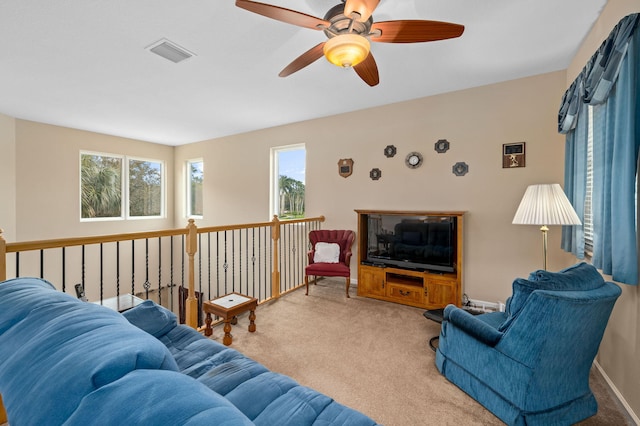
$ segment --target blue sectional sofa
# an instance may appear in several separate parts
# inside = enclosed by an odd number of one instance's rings
[[[513,293],[506,305],[506,312],[495,312],[475,316],[452,305],[446,306],[436,356],[436,366],[445,377],[483,405],[508,425],[571,425],[597,413],[597,403],[589,386],[589,373],[610,315],[621,290],[617,285],[605,281],[594,266],[584,263],[580,263],[557,273],[540,270],[531,274],[528,280],[516,279],[513,283]]]
[[[149,300],[122,315],[98,305],[83,302],[57,290],[48,281],[32,278],[19,278],[0,283],[0,390],[11,426],[32,425],[252,425],[375,425],[372,419],[284,376],[270,371],[237,351],[206,338],[191,328],[177,323],[175,314]]]

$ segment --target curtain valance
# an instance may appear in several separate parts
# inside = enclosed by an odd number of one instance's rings
[[[559,111],[558,132],[565,134],[575,127],[581,103],[596,105],[602,103],[606,100],[619,72],[621,62],[625,55],[629,40],[640,22],[640,13],[636,13],[627,16],[620,21],[601,45],[597,52],[590,59],[576,79],[565,93]]]

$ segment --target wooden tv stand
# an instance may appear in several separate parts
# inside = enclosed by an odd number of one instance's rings
[[[356,210],[358,217],[358,278],[357,295],[428,309],[438,309],[450,304],[461,306],[462,290],[462,251],[463,220],[464,212],[403,211]],[[389,215],[434,216],[456,217],[457,245],[455,272],[445,272],[421,271],[381,265],[372,265],[366,264],[367,246],[369,236],[368,221],[369,215]]]

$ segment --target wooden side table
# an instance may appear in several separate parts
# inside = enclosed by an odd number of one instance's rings
[[[250,323],[248,327],[248,332],[255,332],[256,328],[255,321],[255,310],[258,303],[258,299],[234,292],[212,300],[203,302],[203,309],[206,314],[205,325],[205,336],[212,336],[212,330],[211,325],[212,321],[211,314],[221,317],[224,321],[224,330],[225,334],[223,338],[223,344],[227,346],[231,345],[232,341],[231,328],[231,324],[237,315],[247,311],[250,312],[249,317]]]

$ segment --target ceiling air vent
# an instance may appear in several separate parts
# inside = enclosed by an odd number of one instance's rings
[[[187,59],[191,58],[194,54],[166,39],[162,39],[146,48],[156,54],[175,63],[178,63]]]

